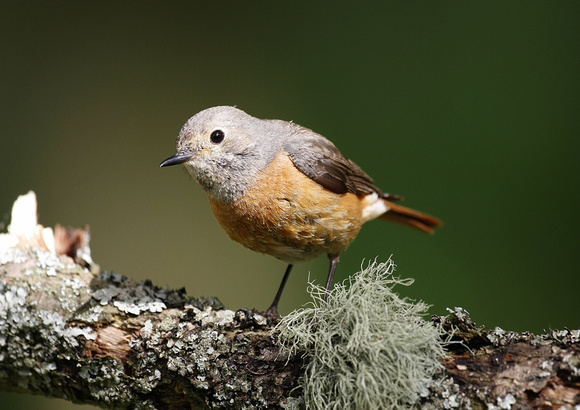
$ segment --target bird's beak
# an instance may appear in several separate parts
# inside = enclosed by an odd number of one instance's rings
[[[195,156],[195,153],[176,153],[176,154],[166,159],[162,162],[161,161],[160,167],[170,166],[180,164],[186,162],[194,156]]]

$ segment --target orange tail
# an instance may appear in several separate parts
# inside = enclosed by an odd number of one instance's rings
[[[381,219],[387,220],[395,222],[418,229],[427,233],[434,234],[434,228],[441,226],[442,222],[438,219],[432,216],[420,212],[385,200],[384,201],[389,208],[387,212],[380,216]]]

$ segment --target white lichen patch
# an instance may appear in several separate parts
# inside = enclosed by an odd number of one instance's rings
[[[143,312],[159,313],[168,307],[163,299],[157,296],[166,297],[167,295],[166,291],[147,286],[141,283],[135,283],[133,287],[129,288],[122,286],[126,279],[120,275],[113,273],[101,273],[100,278],[114,283],[107,286],[96,290],[92,293],[92,297],[98,301],[100,305],[105,306],[111,304],[116,307],[119,311],[133,315],[138,315]]]
[[[391,290],[397,285],[410,285],[413,280],[403,280],[393,277],[395,265],[390,259],[384,263],[373,263],[355,275],[346,283],[338,284],[329,295],[326,304],[322,299],[325,292],[324,288],[311,283],[308,290],[314,299],[310,307],[297,310],[286,316],[274,330],[281,347],[290,354],[300,351],[305,353],[308,362],[304,378],[304,390],[306,406],[313,409],[379,409],[411,407],[430,384],[434,374],[442,369],[440,361],[445,354],[441,338],[443,331],[430,322],[426,322],[422,317],[429,307],[421,302],[412,302],[401,298]]]
[[[103,306],[97,305],[86,309],[77,310],[72,317],[76,320],[88,323],[95,323],[99,321],[104,310]]]
[[[467,310],[462,307],[455,307],[454,309],[446,308],[447,311],[451,314],[455,315],[458,319],[462,320],[470,318],[470,314]]]
[[[168,317],[157,323],[147,320],[140,331],[140,336],[131,342],[132,349],[141,352],[139,356],[140,367],[136,370],[135,378],[139,391],[146,393],[152,390],[165,379],[177,376],[187,379],[193,388],[212,392],[207,397],[207,404],[211,407],[230,408],[234,402],[240,403],[232,398],[241,393],[247,398],[244,408],[261,408],[267,405],[260,388],[253,386],[252,382],[240,377],[240,370],[228,364],[227,358],[231,355],[232,341],[225,333],[234,320],[234,312],[205,308],[201,310],[193,306],[187,306],[184,310],[182,321],[177,321],[175,317]],[[158,368],[161,362],[170,374],[164,374],[160,380],[154,369]],[[247,347],[253,351],[250,340]],[[242,349],[237,352],[243,354]]]
[[[496,327],[491,331],[487,335],[487,339],[495,346],[501,346],[520,339],[520,335],[518,333],[511,331],[506,331],[500,327]]]
[[[188,306],[187,308],[192,310],[195,314],[196,319],[201,321],[201,326],[210,326],[208,325],[223,326],[229,324],[233,322],[236,313],[231,310],[227,309],[219,310],[215,310],[210,307],[206,307],[206,309],[202,310],[192,306]]]
[[[98,301],[102,306],[109,304],[112,299],[118,295],[120,291],[117,287],[111,285],[104,288],[98,289],[93,292],[92,297]]]
[[[500,409],[511,409],[512,405],[516,403],[516,401],[515,397],[511,394],[507,394],[506,396],[497,398],[497,403]]]
[[[30,258],[27,254],[22,248],[14,247],[10,247],[0,253],[0,266],[10,264],[10,263],[15,264],[20,264],[25,262]]]
[[[64,333],[67,337],[71,337],[77,340],[78,336],[82,336],[88,340],[96,340],[97,336],[97,332],[95,332],[91,327],[85,326],[87,327],[70,327],[66,328]]]
[[[30,291],[22,287],[0,283],[0,334],[4,335],[1,345],[0,361],[10,361],[10,367],[19,369],[20,386],[24,388],[47,388],[53,381],[48,373],[57,369],[58,360],[71,358],[62,353],[66,351],[72,351],[80,345],[79,338],[89,339],[97,337],[89,327],[77,328],[68,326],[61,313],[42,310],[38,311],[30,311],[27,304]]]
[[[153,329],[153,325],[151,320],[147,320],[142,328],[141,327],[140,335],[142,339],[146,339],[150,337],[152,333]]]
[[[117,402],[119,397],[123,397],[125,387],[121,381],[124,376],[122,364],[110,357],[106,357],[99,359],[91,360],[81,367],[79,371],[79,376],[86,381],[91,393],[94,398],[103,403],[109,404]]]
[[[36,266],[37,266],[36,270],[38,274],[45,274],[48,276],[55,276],[57,272],[57,268],[68,268],[73,267],[76,265],[63,266],[62,258],[52,253],[40,248],[31,248],[37,262]]]
[[[148,311],[154,313],[162,312],[166,307],[165,303],[159,300],[148,298],[150,297],[145,297],[137,300],[131,301],[116,301],[112,304],[121,311],[135,315]]]
[[[453,378],[448,377],[444,378],[440,377],[435,379],[433,383],[429,386],[429,390],[421,397],[426,397],[430,396],[433,401],[427,404],[422,404],[421,407],[424,410],[455,409],[468,410],[472,409],[472,404],[470,398],[461,391],[458,385],[454,382]]]

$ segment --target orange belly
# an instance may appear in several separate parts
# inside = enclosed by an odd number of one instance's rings
[[[300,172],[285,153],[280,153],[265,169],[250,190],[241,198],[231,203],[226,203],[220,200],[210,197],[210,203],[216,218],[231,239],[254,251],[268,254],[290,263],[307,260],[325,254],[338,254],[357,236],[362,224],[362,205],[357,195],[350,193],[340,195],[329,191]]]

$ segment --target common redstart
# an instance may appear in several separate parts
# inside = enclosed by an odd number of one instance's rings
[[[189,119],[182,128],[177,139],[177,153],[162,162],[159,167],[182,164],[207,192],[214,215],[231,239],[254,251],[271,255],[289,264],[268,313],[277,317],[277,305],[293,264],[327,254],[330,264],[324,299],[326,300],[341,252],[355,239],[364,222],[377,218],[393,221],[430,233],[442,223],[436,218],[394,203],[402,197],[382,192],[359,166],[347,158],[327,139],[311,130],[291,122],[255,118],[234,107],[220,106],[204,110]]]

